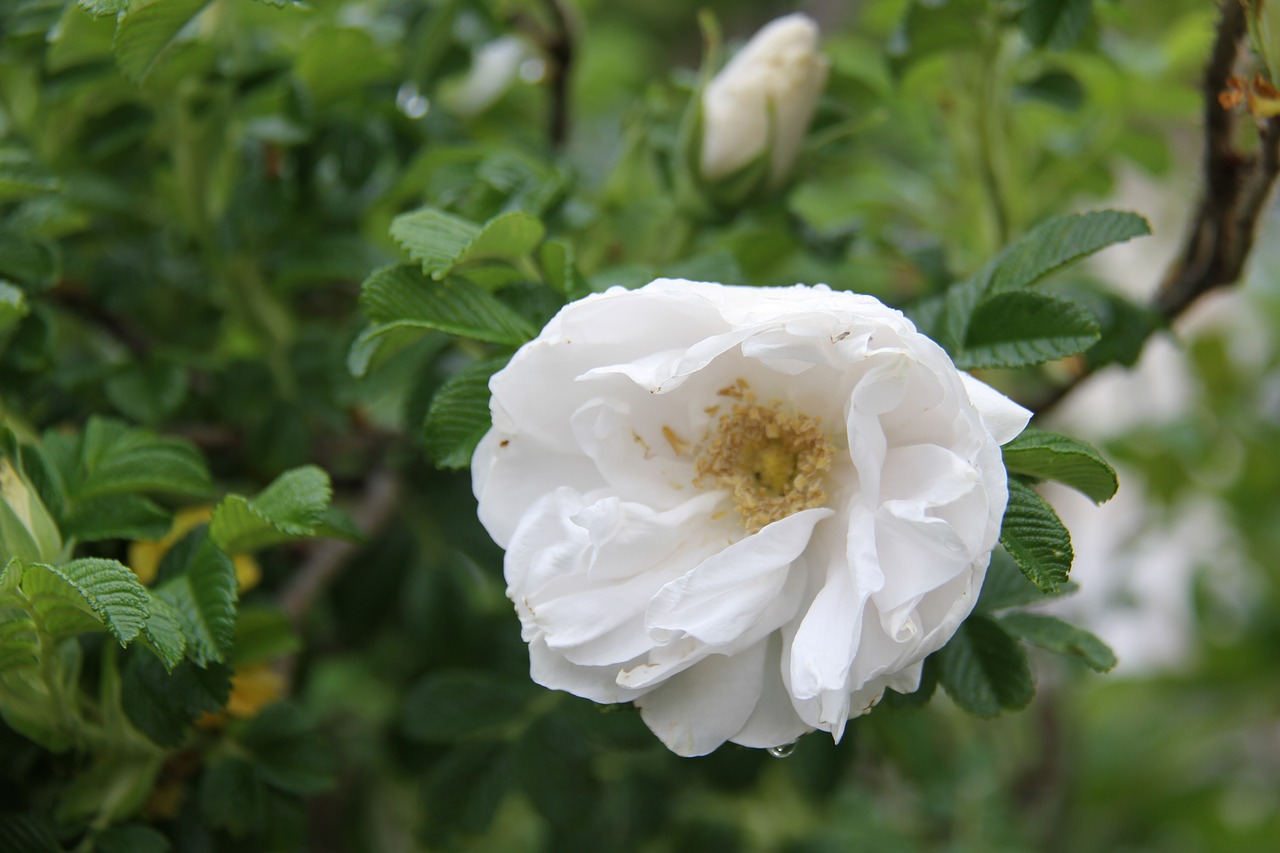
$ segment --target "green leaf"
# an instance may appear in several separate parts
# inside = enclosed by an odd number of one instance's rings
[[[234,640],[238,585],[232,561],[213,543],[205,526],[194,531],[171,549],[162,562],[160,569],[161,582],[154,594],[167,602],[174,610],[186,639],[186,654],[201,667],[211,662],[223,662],[231,651]]]
[[[407,736],[417,741],[448,743],[464,738],[500,736],[504,731],[523,717],[530,697],[529,689],[492,673],[477,671],[434,673],[427,676],[410,689],[403,706],[402,727]]]
[[[184,658],[187,646],[186,634],[183,629],[183,617],[166,599],[157,595],[152,595],[148,604],[149,615],[144,626],[141,639],[145,647],[152,651],[161,661],[167,670],[172,671]]]
[[[434,208],[424,208],[395,217],[390,228],[391,235],[410,256],[421,263],[423,272],[435,280],[442,280],[457,268],[474,262],[495,260],[514,263],[528,256],[541,241],[545,232],[544,225],[535,217],[520,211],[505,213],[491,219],[482,226]]]
[[[335,763],[330,745],[294,705],[288,702],[279,702],[268,707],[251,720],[237,738],[253,757],[256,770],[265,782],[287,792],[303,795],[314,795],[331,790],[335,781]]]
[[[24,565],[16,559],[10,561],[0,573],[0,613],[4,613],[0,635],[5,643],[28,645],[41,634],[55,639],[103,629],[112,634],[121,645],[126,645],[139,635],[148,616],[149,596],[132,571],[115,560],[84,558],[56,567],[42,564]],[[10,660],[21,656],[18,649],[1,647],[0,659]]]
[[[481,833],[490,826],[501,803],[513,788],[517,777],[516,754],[509,744],[471,741],[457,746],[430,767],[423,779],[421,808],[426,817],[425,831],[433,849],[453,849],[448,841],[460,834]]]
[[[232,663],[238,667],[269,660],[295,653],[301,648],[301,642],[286,614],[278,608],[266,606],[243,607],[238,614],[235,640],[230,659]]]
[[[52,823],[43,817],[29,814],[9,814],[0,815],[0,849],[9,853],[63,853],[63,848],[58,842]]]
[[[1015,90],[1016,96],[1022,99],[1037,100],[1067,111],[1077,111],[1085,100],[1085,89],[1078,79],[1068,71],[1053,69],[1044,72],[1032,80],[1018,85]]]
[[[978,278],[986,282],[985,293],[991,295],[1032,285],[1064,266],[1115,244],[1150,234],[1150,226],[1144,218],[1134,213],[1109,210],[1056,216],[1037,225],[1009,246],[979,274]]]
[[[936,692],[938,686],[940,670],[939,656],[935,654],[924,659],[920,684],[915,692],[903,694],[892,689],[886,690],[882,700],[886,707],[908,710],[920,708],[927,704]]]
[[[1034,684],[1025,651],[994,619],[974,614],[966,620],[949,643],[938,654],[942,667],[941,682],[947,693],[958,706],[973,714],[984,717],[996,716],[1003,710],[1016,710],[1025,707],[1034,695]]]
[[[160,436],[143,429],[131,428],[121,422],[94,416],[88,423],[78,446],[76,458],[62,454],[50,454],[58,464],[68,499],[78,501],[138,493],[156,493],[184,497],[206,497],[212,490],[211,479],[202,456],[189,442]],[[47,448],[51,443],[50,434],[46,433],[44,442]]]
[[[97,837],[94,849],[96,853],[168,853],[172,848],[167,838],[153,827],[137,824],[111,827]]]
[[[981,303],[971,315],[962,350],[954,354],[954,362],[962,369],[1028,366],[1082,352],[1099,340],[1100,332],[1097,322],[1090,312],[1069,300],[1041,293],[1015,291],[1000,294]]]
[[[1065,291],[1065,295],[1090,310],[1098,321],[1102,333],[1100,340],[1085,352],[1085,358],[1091,368],[1096,369],[1114,362],[1130,368],[1137,362],[1150,336],[1165,325],[1165,320],[1158,312],[1099,286],[1074,281]]]
[[[24,292],[18,288],[4,281],[0,281],[0,336],[11,329],[30,313],[30,308]]]
[[[59,181],[37,162],[29,150],[10,145],[0,146],[0,202],[7,202],[29,196],[57,191],[60,187]]]
[[[1028,41],[1037,48],[1049,48],[1053,50],[1065,50],[1075,45],[1084,33],[1091,21],[1093,13],[1093,0],[1030,0],[1029,4],[1019,17],[1019,24]]]
[[[441,281],[431,281],[410,264],[383,268],[374,272],[362,285],[361,306],[370,320],[385,327],[382,331],[398,327],[413,327],[436,330],[493,343],[517,346],[535,335],[536,331],[527,321],[488,292],[463,278],[454,277]]]
[[[124,669],[121,696],[122,707],[133,726],[159,746],[174,747],[181,745],[193,720],[205,713],[216,713],[227,703],[231,688],[229,667],[215,664],[203,669],[187,660],[169,673],[160,660],[153,656],[133,654]]]
[[[974,38],[975,23],[980,22],[987,13],[985,0],[913,0],[906,11],[901,27],[890,49],[893,70],[899,75],[905,67],[937,52],[970,49],[976,49],[981,43]]]
[[[131,0],[77,0],[77,5],[84,10],[94,16],[118,15],[129,8]]]
[[[328,475],[318,467],[307,465],[285,472],[253,498],[230,494],[215,507],[210,527],[211,537],[224,552],[232,554],[254,551],[303,538],[332,534],[339,531],[328,512],[333,490]]]
[[[1014,607],[1043,602],[1050,599],[1050,594],[1043,592],[1024,575],[1010,554],[1002,548],[997,548],[992,555],[975,609],[979,613],[992,613]],[[1063,586],[1062,591],[1072,586],[1069,582]]]
[[[63,519],[61,526],[64,535],[86,542],[114,539],[136,539],[157,540],[165,535],[172,522],[171,514],[148,499],[133,495],[94,498],[76,503],[73,511]]]
[[[133,420],[152,425],[157,424],[176,411],[185,399],[187,390],[187,372],[180,366],[169,362],[150,361],[143,363],[130,365],[107,380],[104,389],[110,402],[122,413]]]
[[[226,830],[234,836],[243,836],[256,829],[261,817],[265,793],[262,782],[250,761],[233,756],[218,756],[209,761],[200,780],[199,789],[200,816],[211,826]]]
[[[1030,487],[1012,477],[1009,481],[1009,498],[1000,535],[1000,541],[1027,577],[1043,592],[1057,592],[1068,579],[1073,556],[1069,534],[1051,507]]]
[[[0,278],[7,278],[24,285],[24,290],[29,293],[44,291],[56,282],[60,273],[58,254],[53,244],[46,241],[27,237],[6,229],[0,229]]]
[[[212,0],[141,0],[132,5],[117,25],[113,46],[117,64],[123,74],[134,83],[141,83],[152,72],[186,27]]]
[[[999,622],[1009,631],[1035,645],[1058,654],[1078,656],[1089,668],[1101,673],[1110,671],[1117,663],[1114,653],[1104,642],[1091,633],[1052,616],[1022,612],[1014,612],[1001,617]]]
[[[433,398],[424,423],[424,435],[427,452],[438,467],[453,469],[464,468],[469,465],[476,446],[491,426],[489,378],[508,363],[509,358],[499,358],[469,366],[460,371],[443,384]]]
[[[573,246],[567,240],[553,239],[545,241],[539,250],[539,263],[547,284],[558,293],[570,300],[581,298],[589,293],[589,287],[575,266],[575,254]]]
[[[1113,497],[1118,488],[1118,479],[1115,471],[1091,445],[1066,436],[1029,427],[1002,448],[1006,468],[1011,472],[1038,480],[1051,480],[1063,483],[1083,493],[1096,503],[1102,503]]]

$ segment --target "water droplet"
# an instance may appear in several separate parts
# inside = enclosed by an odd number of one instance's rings
[[[407,81],[402,84],[397,93],[396,100],[397,107],[410,118],[415,119],[422,118],[428,112],[430,105],[429,100],[421,94],[415,82]]]
[[[766,750],[771,757],[778,758],[786,758],[792,755],[796,748],[796,741],[791,743],[770,747]]]

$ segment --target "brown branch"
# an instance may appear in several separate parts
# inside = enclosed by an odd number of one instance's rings
[[[1229,88],[1239,53],[1248,40],[1245,6],[1235,0],[1224,0],[1214,44],[1203,82],[1205,144],[1202,163],[1204,190],[1181,249],[1169,267],[1150,305],[1169,324],[1205,293],[1238,282],[1256,237],[1257,225],[1280,172],[1280,118],[1257,118],[1258,142],[1254,152],[1240,152],[1235,142],[1243,111],[1225,108],[1218,97]],[[1084,366],[1077,375],[1032,406],[1037,414],[1045,414],[1092,374],[1092,368]]]
[[[543,46],[547,56],[546,82],[550,90],[551,96],[549,119],[549,137],[553,147],[559,149],[565,145],[569,136],[569,125],[570,73],[575,57],[573,28],[563,0],[543,0],[552,22],[552,29],[543,40]]]

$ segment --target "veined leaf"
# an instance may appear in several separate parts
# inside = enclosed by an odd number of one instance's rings
[[[263,780],[274,787],[296,794],[317,794],[330,790],[334,783],[334,765],[333,754],[320,734],[295,705],[288,702],[279,702],[268,707],[249,722],[238,738],[241,744],[253,757],[256,770]]]
[[[462,468],[468,466],[476,446],[491,426],[489,378],[507,363],[508,358],[500,358],[469,366],[450,378],[434,395],[424,423],[424,435],[428,453],[437,466],[444,468]]]
[[[987,614],[1007,609],[1051,600],[1051,596],[1037,588],[1022,572],[1012,557],[1001,547],[993,551],[975,610]]]
[[[436,673],[427,676],[411,689],[405,701],[401,726],[408,737],[424,742],[455,743],[459,738],[493,736],[500,736],[505,728],[522,718],[529,699],[529,690],[490,673],[464,671]]]
[[[1069,486],[1083,493],[1096,503],[1102,503],[1110,499],[1117,491],[1118,483],[1116,472],[1090,444],[1066,436],[1030,427],[1002,448],[1006,467],[1010,472],[1041,480],[1053,480]]]
[[[95,416],[87,424],[74,458],[68,453],[58,452],[59,442],[46,433],[45,442],[50,458],[61,468],[60,472],[67,498],[74,502],[96,498],[142,493],[159,493],[185,497],[205,497],[212,491],[212,483],[202,455],[189,443],[178,439],[162,437],[143,429],[130,428],[125,423]]]
[[[1079,657],[1087,666],[1098,672],[1109,672],[1117,663],[1114,652],[1101,640],[1091,633],[1052,616],[1022,612],[1014,612],[1001,617],[999,621],[1003,626],[1014,634],[1038,646],[1054,653]]]
[[[210,528],[211,537],[223,551],[233,554],[257,550],[302,538],[324,535],[345,538],[358,538],[344,522],[338,521],[331,515],[329,505],[332,495],[332,489],[328,475],[316,466],[303,466],[284,473],[252,499],[237,495],[228,495],[215,508]]]
[[[479,261],[492,260],[515,262],[529,255],[541,241],[546,229],[537,218],[526,213],[515,211],[499,215],[481,226],[460,217],[432,208],[423,208],[395,217],[390,229],[391,236],[416,260],[420,262],[424,273],[435,280],[442,280],[458,267]]]
[[[187,646],[186,635],[183,630],[182,615],[175,610],[168,600],[157,595],[152,595],[148,604],[150,613],[144,625],[141,638],[145,646],[153,652],[164,665],[167,670],[171,671],[183,660]]]
[[[123,708],[131,723],[146,736],[161,746],[173,747],[181,744],[192,721],[202,713],[218,711],[226,704],[230,690],[230,669],[217,663],[202,669],[187,660],[170,672],[154,656],[134,654],[123,670],[121,700]]]
[[[8,641],[30,645],[41,633],[55,639],[105,629],[122,645],[127,645],[140,634],[149,615],[147,592],[130,569],[116,561],[96,558],[83,558],[57,567],[41,564],[24,565],[17,559],[11,560],[0,573],[0,622],[4,628],[0,635],[0,646]],[[0,659],[10,660],[10,650],[0,649]]]
[[[971,314],[962,349],[952,355],[956,365],[963,369],[990,367],[1016,367],[1041,363],[1084,351],[1099,339],[1100,331],[1095,318],[1084,308],[1066,299],[1037,292],[1015,291],[997,295],[982,302]]]
[[[233,562],[211,541],[207,528],[199,528],[172,548],[161,563],[161,582],[153,594],[171,606],[186,639],[186,655],[203,668],[211,662],[222,663],[233,648],[238,587]]]
[[[413,327],[432,329],[494,343],[516,346],[533,337],[536,332],[526,320],[488,292],[463,278],[454,277],[441,281],[429,280],[410,264],[383,268],[374,272],[362,285],[361,305],[369,319],[383,327],[382,331],[396,327]]]
[[[135,83],[141,83],[154,69],[184,29],[212,0],[142,0],[131,7],[117,25],[113,46],[117,64],[124,75]]]
[[[1110,246],[1136,237],[1151,234],[1150,227],[1144,218],[1134,213],[1110,210],[1056,216],[1037,225],[1009,246],[976,277],[986,283],[984,294],[991,295],[1030,286],[1066,265]]]
[[[119,495],[95,498],[77,503],[71,513],[62,521],[61,528],[64,534],[83,542],[98,541],[108,539],[139,539],[156,540],[164,536],[173,520],[171,514],[148,499],[135,495]]]
[[[1000,534],[1000,541],[1027,577],[1043,592],[1057,592],[1068,578],[1073,558],[1073,552],[1068,532],[1053,510],[1032,488],[1012,477],[1009,481],[1009,497]]]
[[[1016,710],[1025,707],[1034,695],[1034,684],[1025,651],[994,619],[975,614],[966,620],[949,643],[938,654],[942,666],[941,682],[948,695],[963,709],[978,716],[989,717],[997,715],[1003,710]]]

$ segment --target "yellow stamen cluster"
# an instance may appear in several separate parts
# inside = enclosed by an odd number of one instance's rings
[[[716,422],[699,445],[695,462],[695,485],[700,488],[723,488],[731,490],[736,509],[747,532],[757,532],[768,524],[805,509],[823,506],[827,499],[822,480],[823,474],[830,469],[835,451],[819,426],[819,420],[803,414],[786,413],[778,400],[761,406],[744,380],[739,379],[736,384],[721,390],[719,394],[739,401]]]

